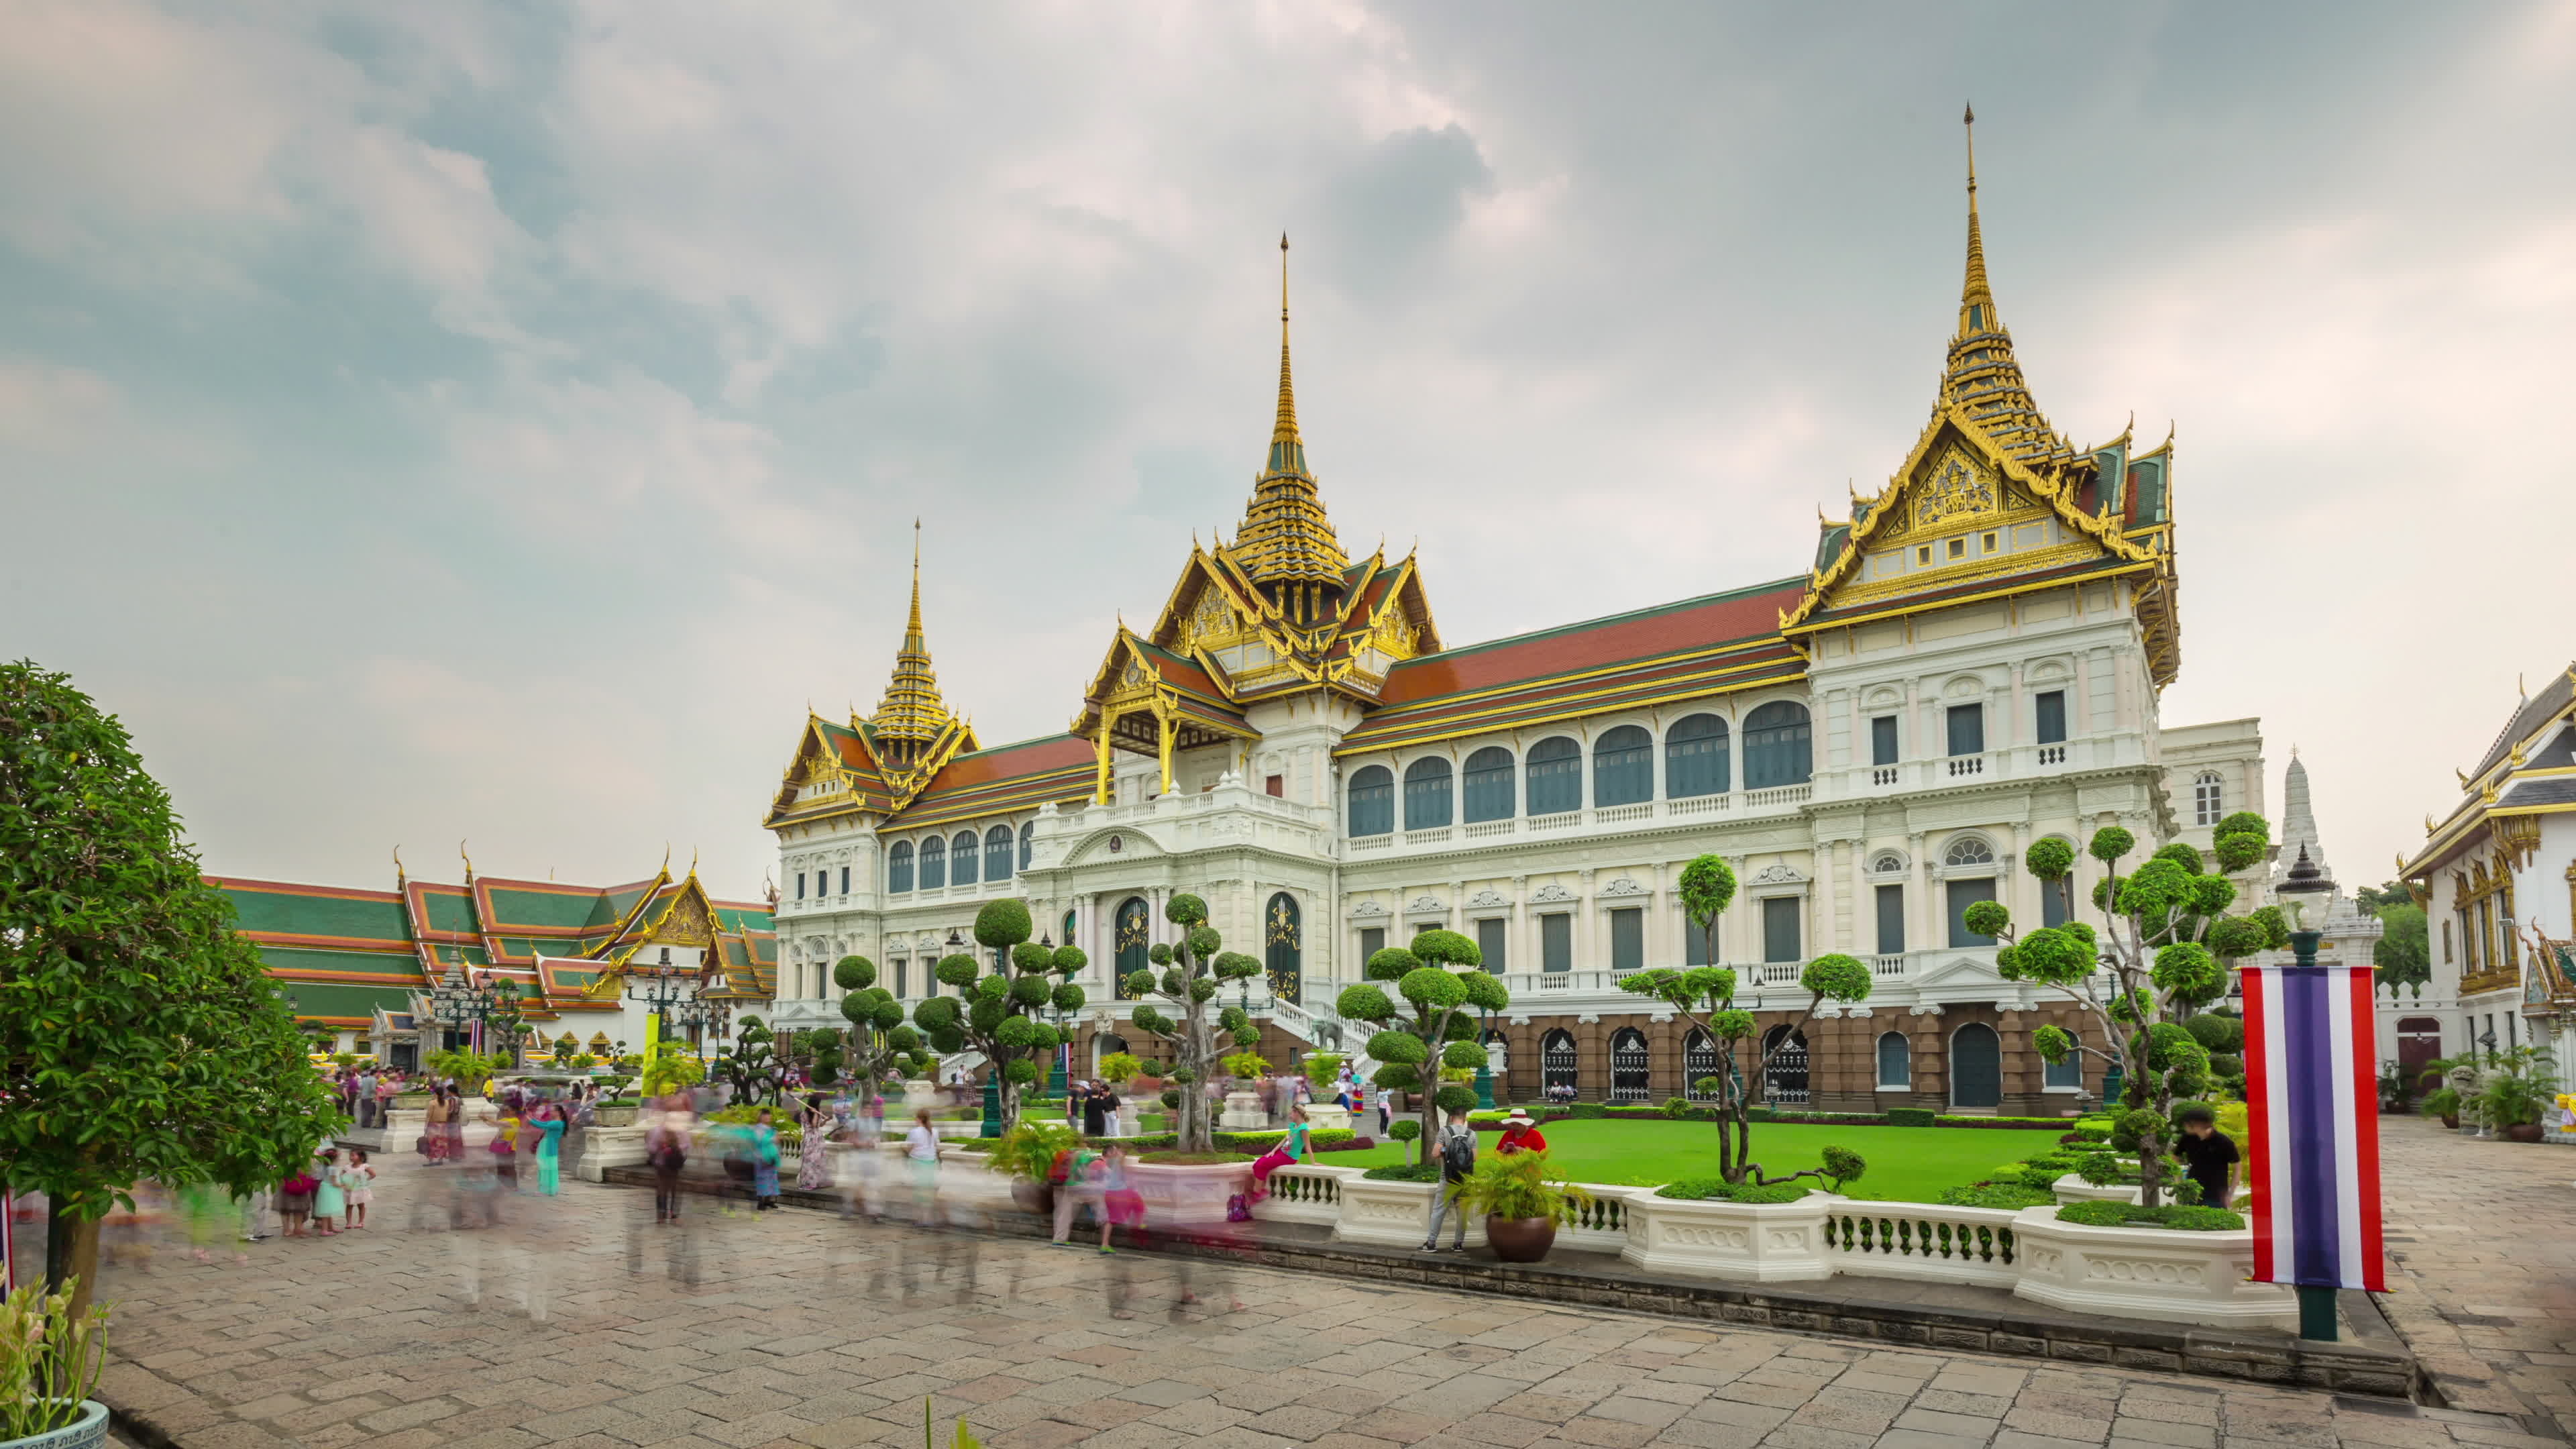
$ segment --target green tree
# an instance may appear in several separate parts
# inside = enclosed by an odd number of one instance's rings
[[[719,1051],[711,1072],[731,1084],[736,1103],[777,1102],[781,1063],[773,1030],[757,1016],[746,1013],[739,1019],[733,1046]]]
[[[2431,980],[2427,912],[2409,900],[2380,907],[2377,913],[2384,931],[2373,947],[2376,983],[2387,987],[2393,997],[2399,994],[2399,987],[2412,987],[2414,995],[2421,996],[2421,987]]]
[[[1719,1052],[1719,1071],[1693,1085],[1717,1099],[1721,1178],[1730,1184],[1787,1182],[1802,1176],[1823,1176],[1824,1169],[1810,1169],[1770,1179],[1751,1157],[1750,1108],[1771,1060],[1795,1040],[1822,1001],[1856,1002],[1867,998],[1872,984],[1869,968],[1853,957],[1838,953],[1817,957],[1801,970],[1801,984],[1811,998],[1795,1023],[1767,1048],[1760,1044],[1760,1027],[1753,1013],[1733,1005],[1738,979],[1734,970],[1711,965],[1680,970],[1661,968],[1631,974],[1620,983],[1624,990],[1662,1002],[1709,1036]],[[1717,960],[1717,920],[1734,899],[1737,883],[1731,868],[1716,854],[1704,854],[1687,864],[1679,890],[1686,918],[1704,932],[1710,961]],[[1738,1072],[1737,1052],[1751,1041],[1750,1072]]]
[[[241,1193],[272,1186],[304,1165],[324,1138],[347,1125],[305,1053],[305,1037],[266,974],[256,948],[234,930],[231,903],[205,882],[165,791],[151,778],[121,725],[59,675],[26,662],[0,666],[0,1092],[0,1158],[11,1193],[45,1192],[50,1205],[46,1279],[52,1289],[77,1275],[73,1312],[83,1311],[94,1284],[99,1221],[147,1178],[178,1187],[207,1181]]]
[[[2102,930],[2082,921],[2016,933],[2007,909],[1997,902],[1976,903],[1964,915],[1967,930],[2003,941],[1996,963],[2002,976],[2056,989],[2093,1019],[2085,1044],[2054,1025],[2038,1027],[2033,1041],[2042,1058],[2054,1064],[2079,1051],[2120,1065],[2124,1099],[2113,1106],[2113,1146],[2140,1154],[2142,1203],[2160,1205],[2175,1101],[2206,1091],[2211,1081],[2209,1050],[2182,1023],[2197,1009],[2225,996],[2229,962],[2288,944],[2289,928],[2277,906],[2240,917],[2225,914],[2237,891],[2225,874],[2250,868],[2269,853],[2268,825],[2257,815],[2239,811],[2221,820],[2213,833],[2217,872],[2207,872],[2200,851],[2183,842],[2165,846],[2125,876],[2118,869],[2137,844],[2128,830],[2110,826],[2095,832],[2087,851],[2108,870],[2092,900],[2105,919]],[[2076,856],[2066,841],[2051,838],[2034,843],[2024,858],[2030,872],[2053,887],[2071,874]]]
[[[925,1075],[932,1067],[920,1033],[905,1023],[901,1002],[876,984],[878,969],[865,957],[850,954],[834,965],[834,981],[845,993],[839,1008],[848,1023],[848,1064],[852,1077],[873,1093],[899,1074]]]
[[[1039,1063],[1061,1043],[1061,1033],[1037,1015],[1050,1007],[1067,1013],[1081,1009],[1086,994],[1069,980],[1052,982],[1050,977],[1077,975],[1088,959],[1077,947],[1049,948],[1030,941],[1034,927],[1025,903],[1014,898],[989,902],[979,911],[973,931],[978,944],[1006,959],[1009,968],[985,974],[977,956],[961,953],[944,958],[936,965],[936,979],[959,990],[959,997],[932,996],[915,1007],[914,1019],[936,1051],[945,1056],[971,1047],[985,1055],[989,1070],[997,1074],[1002,1130],[1007,1131],[1016,1121],[1021,1089],[1039,1079]]]
[[[1180,1012],[1177,1018],[1146,1000],[1130,1016],[1134,1027],[1170,1043],[1172,1050],[1171,1086],[1163,1097],[1176,1116],[1176,1146],[1182,1152],[1207,1152],[1213,1146],[1204,1085],[1216,1069],[1222,1044],[1249,1050],[1260,1038],[1241,1006],[1223,1006],[1212,1026],[1206,1010],[1222,982],[1247,980],[1262,973],[1261,962],[1243,953],[1223,951],[1221,934],[1208,924],[1206,903],[1194,894],[1176,893],[1165,907],[1166,918],[1184,930],[1180,944],[1156,943],[1148,953],[1153,966],[1130,974],[1124,984],[1132,998],[1160,997]]]
[[[2354,893],[2358,904],[2365,913],[2377,915],[2389,907],[2413,904],[2412,890],[2404,881],[2390,880],[2377,887],[2363,886]]]
[[[1474,1088],[1457,1082],[1440,1083],[1439,1070],[1471,1069],[1486,1062],[1485,1048],[1476,1040],[1477,1011],[1503,1011],[1510,1002],[1501,980],[1484,971],[1478,943],[1458,932],[1434,929],[1417,934],[1407,947],[1388,947],[1372,955],[1364,967],[1368,980],[1343,990],[1336,1005],[1340,1016],[1378,1027],[1363,1050],[1381,1064],[1371,1078],[1381,1087],[1414,1093],[1418,1104],[1417,1152],[1422,1163],[1431,1161],[1437,1111],[1473,1109],[1477,1101]],[[1377,982],[1393,982],[1396,994],[1392,997]]]

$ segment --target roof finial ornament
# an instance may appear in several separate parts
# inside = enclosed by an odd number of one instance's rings
[[[400,856],[400,847],[398,843],[393,847],[392,854],[393,863],[397,866],[397,881],[398,891],[402,890],[407,880],[407,873]]]
[[[466,839],[460,839],[459,847],[460,857],[464,861],[468,882],[470,883],[474,875],[474,868],[467,850],[467,843]]]

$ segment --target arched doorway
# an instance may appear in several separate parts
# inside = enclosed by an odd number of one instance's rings
[[[1775,1106],[1804,1107],[1810,1100],[1809,1056],[1808,1043],[1802,1032],[1793,1032],[1787,1025],[1771,1028],[1763,1039],[1764,1051],[1769,1060],[1764,1072],[1763,1100]]]
[[[1149,965],[1148,953],[1150,944],[1149,909],[1147,902],[1141,897],[1130,897],[1119,906],[1115,915],[1115,973],[1114,990],[1116,999],[1132,999],[1133,995],[1128,986],[1128,979],[1133,973],[1147,970]]]
[[[1614,1104],[1643,1104],[1649,1100],[1650,1053],[1645,1037],[1636,1028],[1624,1028],[1613,1036],[1610,1047],[1612,1075],[1610,1101]]]
[[[1999,1109],[2002,1091],[2000,1039],[1992,1027],[1974,1022],[1962,1026],[1951,1036],[1950,1059],[1951,1105],[1957,1109]]]
[[[2431,1087],[2424,1066],[2441,1055],[2441,1029],[2439,1020],[2431,1017],[2411,1016],[2399,1019],[2396,1025],[2398,1056],[2402,1080],[2409,1084],[2410,1090],[2421,1091]]]
[[[1543,1085],[1550,1101],[1571,1100],[1579,1094],[1578,1054],[1573,1036],[1562,1028],[1548,1032],[1542,1041],[1541,1054]]]
[[[1302,1005],[1302,963],[1300,910],[1295,898],[1282,891],[1271,897],[1266,910],[1264,929],[1266,979],[1275,999]]]
[[[1714,1103],[1720,1101],[1720,1093],[1714,1086],[1702,1087],[1703,1082],[1715,1083],[1721,1073],[1721,1058],[1714,1041],[1705,1031],[1693,1027],[1686,1037],[1683,1048],[1684,1072],[1683,1096],[1692,1103]]]

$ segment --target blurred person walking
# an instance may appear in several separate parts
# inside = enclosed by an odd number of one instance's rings
[[[770,1108],[764,1106],[758,1109],[746,1137],[750,1148],[755,1211],[771,1210],[777,1206],[780,1193],[779,1173],[781,1150]]]
[[[538,1107],[540,1115],[534,1126],[538,1136],[534,1147],[539,1191],[546,1196],[558,1195],[561,1141],[568,1125],[561,1104],[549,1102]]]
[[[819,1091],[808,1093],[803,1114],[801,1159],[797,1182],[800,1189],[819,1191],[828,1190],[833,1184],[834,1175],[832,1157],[835,1136],[839,1129],[838,1120]]]
[[[341,1170],[341,1184],[346,1200],[349,1219],[348,1226],[352,1229],[364,1229],[372,1196],[372,1183],[377,1174],[369,1161],[367,1150],[354,1148],[350,1152],[348,1165]]]
[[[310,1175],[315,1183],[311,1199],[311,1214],[320,1235],[336,1235],[339,1231],[338,1222],[345,1208],[345,1193],[339,1181],[340,1163],[338,1149],[323,1150],[320,1155],[320,1170]]]

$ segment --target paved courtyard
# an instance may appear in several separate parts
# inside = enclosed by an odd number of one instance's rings
[[[105,1397],[142,1417],[139,1440],[206,1449],[285,1445],[506,1449],[913,1444],[931,1396],[944,1433],[956,1415],[994,1446],[1159,1445],[1640,1445],[2046,1449],[2070,1446],[2541,1444],[2522,1432],[2568,1410],[2567,1184],[2576,1153],[2475,1144],[2390,1126],[2391,1207],[2407,1277],[2398,1312],[2468,1407],[2443,1410],[2199,1378],[1877,1346],[1246,1268],[1193,1282],[1204,1302],[1174,1318],[1172,1261],[964,1236],[932,1240],[803,1211],[704,1216],[685,1235],[647,1225],[648,1194],[575,1183],[560,1200],[511,1199],[504,1227],[443,1232],[435,1175],[389,1159],[372,1229],[328,1239],[249,1245],[249,1263],[200,1265],[171,1250],[107,1279],[119,1323]],[[546,1321],[532,1321],[519,1293],[541,1278]],[[1108,1293],[1125,1282],[1135,1316],[1110,1317]],[[2494,1221],[2493,1239],[2426,1226]],[[2547,1265],[2531,1242],[2554,1231]]]

